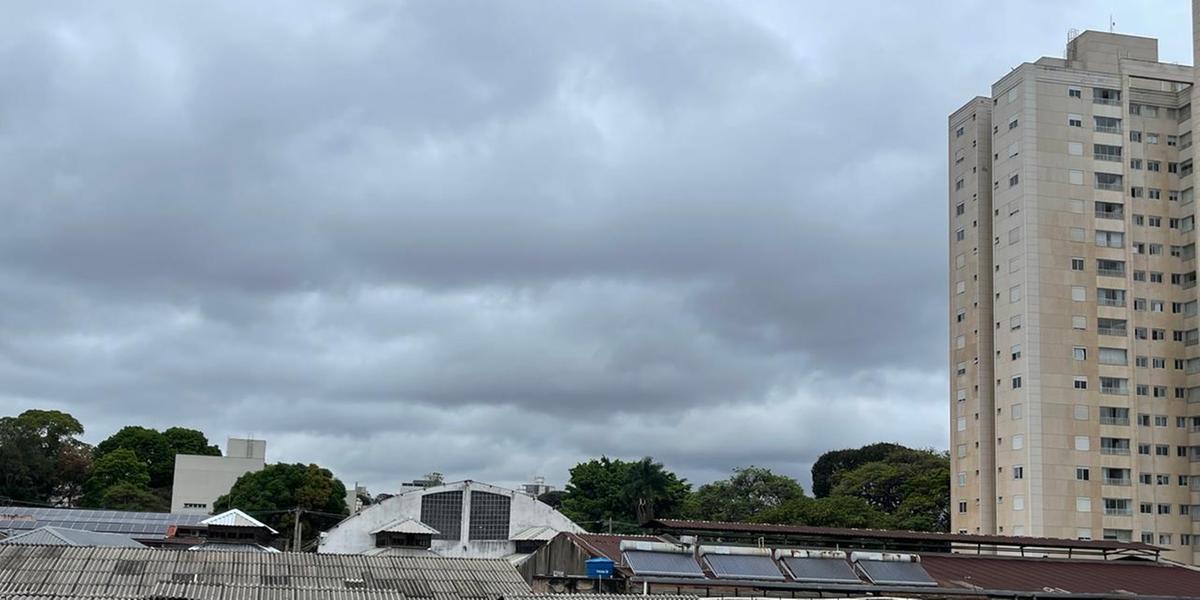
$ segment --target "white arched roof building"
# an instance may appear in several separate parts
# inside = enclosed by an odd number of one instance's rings
[[[561,513],[525,493],[469,480],[407,491],[370,506],[347,518],[322,535],[318,550],[322,553],[355,554],[430,554],[449,557],[498,558],[530,553],[560,532],[583,532],[581,528]]]

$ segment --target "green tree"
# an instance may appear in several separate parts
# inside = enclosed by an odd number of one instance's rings
[[[208,439],[201,431],[180,427],[171,427],[162,432],[163,437],[166,441],[173,455],[180,454],[211,456],[221,456],[221,452],[218,446],[210,444]]]
[[[279,463],[239,477],[229,493],[218,498],[213,506],[216,512],[237,508],[252,515],[281,532],[289,540],[293,530],[293,516],[285,512],[297,508],[307,511],[301,518],[303,540],[307,543],[317,537],[319,531],[340,520],[340,515],[349,514],[345,503],[346,491],[344,485],[327,470],[316,465],[290,464]]]
[[[812,492],[814,497],[821,498],[829,495],[832,491],[837,482],[837,478],[842,472],[851,470],[867,463],[882,460],[897,450],[908,450],[903,446],[892,443],[876,443],[859,448],[830,451],[821,455],[811,468],[812,480]]]
[[[876,528],[889,528],[894,525],[891,517],[871,506],[863,499],[851,496],[829,496],[817,499],[800,496],[792,499],[778,506],[759,513],[753,520],[768,523],[831,527]]]
[[[895,527],[906,529],[928,531],[947,531],[949,527],[950,478],[948,454],[927,450],[918,450],[901,447],[880,460],[869,462],[840,474],[832,495],[858,497],[876,510],[891,515]]]
[[[638,524],[650,518],[670,516],[679,513],[689,493],[688,483],[649,458],[631,462],[602,457],[576,465],[571,469],[569,481],[562,497],[562,511],[575,522],[593,531],[606,531],[611,521],[613,532],[628,533],[640,531]]]
[[[57,503],[64,501],[58,494],[65,492],[78,494],[74,487],[78,483],[78,468],[81,464],[86,468],[88,447],[74,437],[83,433],[84,428],[74,417],[65,412],[50,410],[28,410],[15,417],[0,418],[0,496],[26,502]],[[69,496],[65,501],[69,503],[75,496]]]
[[[730,478],[701,486],[689,497],[687,515],[692,518],[714,521],[739,522],[750,520],[762,512],[776,507],[793,499],[804,496],[804,490],[794,479],[776,474],[765,468],[750,466],[736,469]]]
[[[75,506],[83,495],[85,484],[92,471],[93,463],[92,448],[86,444],[78,441],[72,441],[59,449],[55,464],[56,474],[53,491],[53,495],[57,500],[68,507]]]
[[[665,469],[662,463],[656,462],[650,457],[645,457],[628,466],[623,490],[625,502],[632,506],[638,523],[642,524],[661,516],[667,516],[679,510],[687,499],[690,489],[685,480],[681,480],[673,473]]]
[[[105,507],[104,496],[109,489],[119,485],[137,488],[151,494],[148,486],[150,479],[149,470],[143,461],[130,448],[118,448],[95,459],[91,473],[84,486],[83,505],[94,507]]]
[[[96,446],[95,453],[97,459],[119,449],[130,449],[146,467],[150,477],[149,487],[154,488],[169,488],[172,483],[174,467],[174,454],[170,445],[163,434],[154,429],[138,426],[126,426]]]
[[[161,496],[153,492],[146,487],[127,482],[121,482],[105,489],[100,499],[100,506],[113,510],[164,512],[170,509],[170,504]]]

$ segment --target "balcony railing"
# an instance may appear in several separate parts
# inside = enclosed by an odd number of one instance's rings
[[[1119,425],[1128,426],[1131,420],[1127,417],[1111,417],[1101,416],[1099,419],[1100,424],[1105,425]]]
[[[1104,510],[1104,516],[1131,516],[1133,511],[1129,508],[1112,508],[1106,507]]]
[[[1098,297],[1098,304],[1103,306],[1118,307],[1122,307],[1126,306],[1126,302],[1124,298],[1116,298]]]
[[[1098,125],[1094,127],[1096,132],[1105,133],[1120,134],[1122,129],[1118,126],[1104,126]]]
[[[1123,486],[1131,486],[1131,478],[1117,478],[1105,477],[1103,481],[1104,485]]]
[[[1101,447],[1101,454],[1106,455],[1124,455],[1126,456],[1130,454],[1130,448],[1126,447]]]
[[[1114,219],[1119,220],[1123,219],[1123,210],[1119,209],[1115,210],[1095,209],[1095,218]],[[1119,184],[1114,188],[1109,188],[1101,187],[1105,184],[1097,184],[1097,187],[1101,189],[1113,189],[1118,192],[1122,189]]]
[[[1098,152],[1094,152],[1094,159],[1099,160],[1118,162],[1122,162],[1122,156],[1119,154],[1102,153]]]
[[[1127,329],[1123,327],[1098,327],[1097,331],[1099,335],[1127,337]]]
[[[1200,425],[1194,424],[1193,424],[1189,426],[1189,432],[1192,433],[1200,433]],[[1191,399],[1188,400],[1191,401]]]
[[[1118,192],[1123,190],[1123,184],[1119,183],[1096,183],[1095,185],[1096,189],[1104,190],[1109,191],[1118,191]]]
[[[1097,268],[1097,274],[1101,276],[1116,277],[1125,277],[1125,270],[1122,268]]]
[[[1104,98],[1098,97],[1094,97],[1094,103],[1096,104],[1111,105],[1115,106],[1120,105],[1120,101],[1116,99]]]

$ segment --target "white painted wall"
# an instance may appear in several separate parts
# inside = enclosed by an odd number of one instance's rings
[[[377,504],[365,508],[360,512],[347,518],[326,533],[319,544],[318,552],[325,553],[352,554],[362,553],[375,549],[374,537],[368,533],[399,518],[421,519],[421,498],[426,494],[463,490],[463,514],[460,540],[433,540],[431,550],[438,555],[452,557],[499,558],[515,552],[515,545],[512,541],[492,540],[469,540],[470,491],[475,490],[504,495],[511,498],[509,537],[530,527],[549,527],[559,531],[583,532],[582,528],[554,509],[523,493],[478,482],[464,481],[428,488],[408,491]]]

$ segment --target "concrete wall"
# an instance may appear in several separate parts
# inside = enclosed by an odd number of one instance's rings
[[[419,521],[421,516],[421,498],[428,494],[451,491],[463,491],[463,503],[460,539],[454,540],[433,540],[431,550],[438,555],[451,557],[498,558],[515,552],[515,543],[505,540],[469,540],[470,492],[474,490],[504,495],[511,498],[509,521],[509,537],[531,527],[549,527],[559,531],[579,532],[583,530],[556,510],[523,493],[477,482],[465,481],[406,492],[365,508],[360,512],[347,518],[326,533],[320,543],[318,552],[346,554],[362,553],[375,549],[374,537],[369,532],[398,519],[410,518]]]

